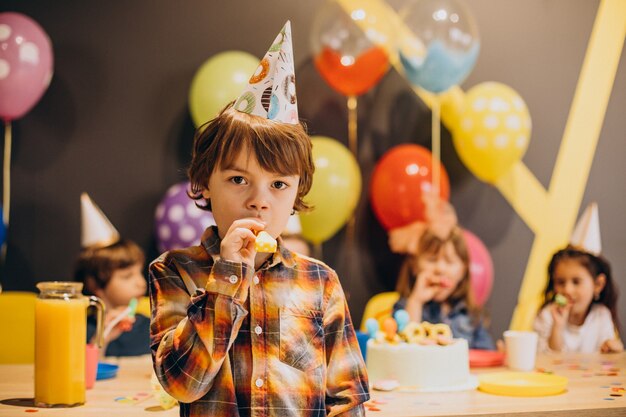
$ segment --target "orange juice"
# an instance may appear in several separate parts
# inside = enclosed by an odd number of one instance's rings
[[[74,297],[58,298],[60,297],[46,298],[44,291],[41,287],[42,293],[36,301],[35,309],[35,403],[39,406],[71,406],[85,403],[85,359],[86,337],[86,310],[90,300],[80,295],[80,288]]]

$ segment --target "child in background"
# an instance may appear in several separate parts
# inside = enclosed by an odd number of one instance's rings
[[[104,345],[100,353],[104,356],[132,356],[150,353],[149,344],[149,318],[127,311],[128,306],[137,302],[132,299],[138,299],[146,294],[147,284],[143,274],[145,258],[140,246],[129,240],[121,239],[118,232],[85,192],[81,197],[82,219],[82,249],[75,265],[74,280],[84,283],[85,294],[98,296],[105,303],[105,314],[104,327],[111,330],[105,333]],[[88,322],[87,336],[90,343],[95,336],[96,325],[91,316]],[[110,326],[114,320],[120,320],[118,325]],[[119,314],[126,314],[123,318]]]
[[[390,245],[395,252],[408,253],[399,273],[396,290],[400,293],[400,300],[394,305],[393,312],[402,309],[407,311],[411,321],[417,322],[444,323],[449,325],[455,338],[463,338],[467,340],[470,348],[494,350],[495,346],[491,336],[483,325],[484,320],[481,308],[474,303],[470,287],[469,264],[469,254],[461,228],[456,225],[456,217],[453,207],[447,203],[426,194],[425,198],[428,224],[412,224],[400,230],[392,231],[390,235]]]
[[[596,352],[621,352],[625,348],[618,335],[619,323],[617,312],[617,289],[613,280],[609,263],[601,254],[601,247],[597,209],[597,205],[591,204],[579,222],[572,237],[570,245],[554,253],[548,268],[549,281],[544,294],[544,303],[534,323],[534,329],[539,333],[539,347],[540,351],[579,352],[587,353]]]
[[[342,288],[335,272],[322,262],[296,254],[285,248],[279,237],[275,253],[257,251],[256,233],[264,231],[275,239],[284,230],[292,211],[308,209],[302,199],[310,190],[314,168],[311,142],[297,115],[290,27],[288,21],[264,58],[244,93],[199,131],[195,139],[191,165],[188,171],[194,198],[213,213],[217,225],[205,230],[199,246],[166,252],[150,265],[150,292],[152,307],[151,344],[155,372],[163,388],[180,402],[180,416],[250,416],[258,413],[271,416],[365,416],[363,402],[369,399],[367,376]]]
[[[284,246],[291,251],[306,256],[311,256],[311,249],[309,244],[302,235],[302,230],[298,214],[295,214],[290,217],[285,229],[281,234],[281,238]]]

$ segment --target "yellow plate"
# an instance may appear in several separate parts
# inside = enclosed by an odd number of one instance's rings
[[[499,372],[479,375],[479,390],[492,394],[511,396],[544,396],[560,394],[566,390],[568,381],[566,377],[549,374],[530,372]]]

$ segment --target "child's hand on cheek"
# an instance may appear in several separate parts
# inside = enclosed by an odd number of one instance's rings
[[[254,218],[245,218],[239,219],[233,222],[223,238],[221,242],[220,255],[222,259],[233,262],[242,262],[254,267],[256,254],[255,245],[256,236],[254,231],[265,230],[265,224],[259,220]]]
[[[428,302],[432,300],[434,296],[440,287],[438,283],[436,283],[434,278],[430,273],[422,271],[423,272],[419,273],[412,291],[411,297],[423,304]]]

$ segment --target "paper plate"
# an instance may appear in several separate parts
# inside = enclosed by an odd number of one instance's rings
[[[487,350],[473,349],[469,349],[469,357],[470,367],[474,368],[481,367],[485,367],[502,366],[504,363],[505,354],[502,352]]]
[[[478,378],[474,375],[470,375],[466,381],[462,383],[455,385],[432,387],[401,386],[398,387],[397,392],[415,392],[424,393],[447,392],[473,390],[477,388],[478,384]]]
[[[100,362],[102,363],[98,363],[98,366],[96,380],[100,380],[112,378],[116,376],[118,369],[118,365],[105,363]]]
[[[559,394],[565,391],[568,383],[568,379],[562,376],[532,372],[499,372],[479,375],[479,390],[485,392],[498,395],[513,396],[546,396]]]

